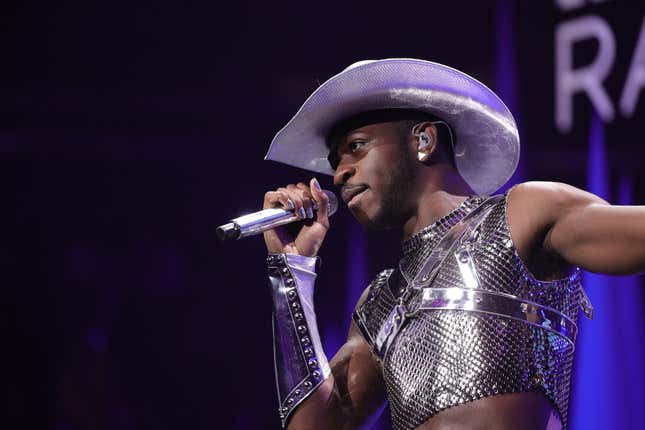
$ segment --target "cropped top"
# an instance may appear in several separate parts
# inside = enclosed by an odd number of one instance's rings
[[[590,312],[590,306],[580,282],[581,277],[578,269],[569,277],[552,281],[542,281],[535,278],[520,257],[512,242],[506,216],[508,195],[498,197],[470,231],[459,239],[438,266],[430,283],[425,288],[411,288],[411,282],[424,267],[433,250],[456,224],[466,222],[470,214],[487,199],[473,196],[447,215],[404,242],[402,258],[397,269],[384,270],[371,282],[367,297],[354,313],[355,322],[382,361],[384,378],[394,429],[414,429],[442,410],[487,396],[539,390],[551,402],[562,423],[566,427],[577,317],[581,306]],[[403,321],[386,345],[382,345],[384,328],[391,334],[391,324]],[[397,306],[405,305],[406,314],[397,313]]]

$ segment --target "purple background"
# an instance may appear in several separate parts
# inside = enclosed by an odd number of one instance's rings
[[[599,15],[611,25],[617,40],[617,58],[606,84],[615,106],[620,96],[645,10],[638,2],[610,1],[561,13],[554,2],[478,1],[372,3],[246,2],[72,2],[2,4],[0,88],[0,169],[3,230],[0,263],[4,289],[3,326],[7,334],[1,376],[4,395],[2,428],[51,429],[136,429],[279,428],[273,373],[269,299],[264,272],[265,251],[261,239],[219,244],[213,227],[232,217],[260,208],[264,190],[312,177],[306,172],[262,160],[270,140],[320,82],[357,60],[390,57],[419,57],[447,64],[469,73],[496,90],[518,118],[523,146],[521,164],[513,182],[531,179],[564,181],[595,192],[614,203],[645,202],[645,178],[642,167],[643,102],[632,116],[604,125],[583,95],[575,97],[575,127],[564,136],[554,128],[554,28],[558,23],[588,14]],[[597,319],[582,323],[571,415],[571,429],[645,428],[642,391],[645,330],[642,277],[615,278],[589,275],[587,279]],[[324,265],[317,283],[316,302],[324,344],[330,358],[343,342],[354,303],[371,276],[395,263],[400,251],[396,234],[386,233],[367,237],[343,207],[322,250]],[[597,47],[591,42],[575,47],[577,65],[593,60]],[[387,412],[374,427],[387,428]],[[332,188],[330,178],[318,177],[325,188]]]

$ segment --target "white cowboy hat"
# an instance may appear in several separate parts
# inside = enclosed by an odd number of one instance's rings
[[[493,91],[480,82],[466,74],[450,67],[436,63],[417,59],[395,58],[355,63],[322,84],[304,103],[297,113],[275,136],[265,158],[316,172],[333,175],[334,171],[327,158],[329,150],[325,139],[332,127],[342,120],[363,112],[384,109],[411,109],[426,112],[441,118],[451,126],[454,137],[455,164],[460,174],[476,193],[486,195],[495,191],[511,177],[519,160],[519,136],[515,121],[510,111]]]

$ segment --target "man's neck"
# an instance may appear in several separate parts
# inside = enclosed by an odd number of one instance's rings
[[[402,240],[406,240],[427,226],[433,223],[453,210],[461,205],[469,196],[474,194],[472,190],[459,175],[454,169],[443,165],[437,165],[429,169],[422,179],[420,190],[416,204],[416,210],[410,218],[404,223],[402,231]]]

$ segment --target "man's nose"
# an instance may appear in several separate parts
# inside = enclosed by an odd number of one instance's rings
[[[347,165],[340,164],[337,168],[333,179],[333,183],[337,186],[341,186],[347,182],[355,173],[355,167],[352,165],[347,164]]]

